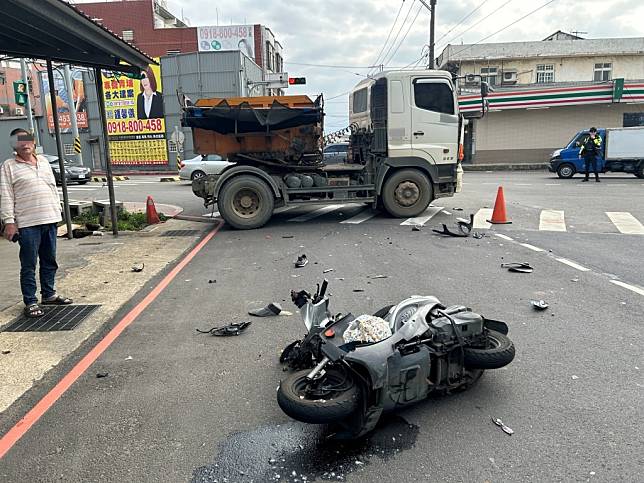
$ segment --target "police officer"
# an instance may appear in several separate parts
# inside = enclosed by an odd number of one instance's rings
[[[601,152],[602,140],[595,127],[591,127],[589,131],[589,136],[584,141],[580,149],[579,156],[584,156],[585,170],[585,177],[581,182],[589,182],[589,177],[590,165],[592,164],[596,182],[600,182],[597,166],[597,158]]]

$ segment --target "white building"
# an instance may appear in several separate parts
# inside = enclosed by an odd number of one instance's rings
[[[489,97],[489,111],[483,120],[473,120],[467,130],[466,143],[466,162],[483,163],[523,163],[546,162],[550,153],[568,142],[576,131],[592,126],[613,127],[644,125],[644,38],[585,39],[559,31],[541,41],[497,43],[469,45],[450,45],[444,49],[437,61],[440,68],[450,70],[465,78],[461,85],[474,91],[481,79],[487,81],[494,90]],[[459,103],[463,112],[475,112],[481,110],[478,95],[462,92]]]

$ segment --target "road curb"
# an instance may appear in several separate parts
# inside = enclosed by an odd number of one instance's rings
[[[549,165],[546,163],[516,163],[512,164],[466,164],[462,165],[464,171],[526,171],[547,170]]]
[[[131,179],[127,176],[112,176],[112,180],[115,181],[123,181]],[[107,182],[107,177],[98,177],[94,176],[96,177],[92,177],[92,181],[95,182]]]

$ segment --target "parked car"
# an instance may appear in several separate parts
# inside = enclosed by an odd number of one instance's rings
[[[181,168],[179,172],[179,176],[181,180],[194,180],[210,174],[219,174],[229,165],[234,164],[224,160],[221,156],[214,154],[210,154],[208,155],[199,155],[191,159],[187,159],[181,162]]]
[[[327,164],[333,164],[348,163],[348,156],[349,142],[341,142],[337,143],[326,145],[323,152],[324,162]]]
[[[73,166],[66,160],[64,161],[65,171],[65,177],[67,182],[76,182],[80,184],[86,184],[91,178],[91,172],[90,168],[79,166]],[[59,159],[57,155],[52,155],[44,154],[43,156],[48,160],[52,169],[57,185],[61,185],[62,181],[60,172]]]

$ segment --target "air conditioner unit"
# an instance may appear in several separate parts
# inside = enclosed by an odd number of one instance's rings
[[[24,114],[24,109],[21,107],[16,107],[14,110],[14,115],[19,116],[23,116]]]
[[[518,74],[516,70],[507,70],[503,72],[503,76],[502,81],[505,84],[515,84],[517,81],[517,74]]]

